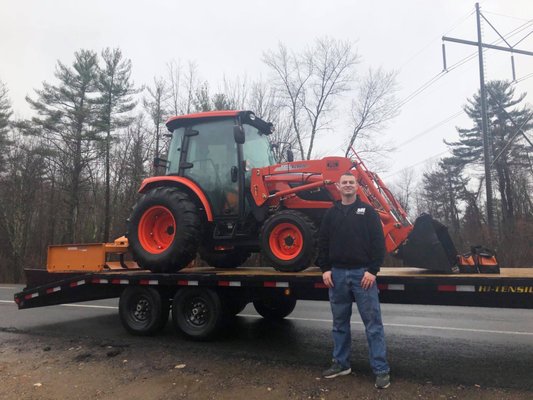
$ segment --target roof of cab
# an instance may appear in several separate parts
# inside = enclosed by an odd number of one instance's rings
[[[214,118],[220,118],[235,117],[246,111],[230,110],[224,110],[222,111],[213,111],[196,113],[178,116],[173,117],[167,120],[166,125],[169,131],[173,131],[173,130],[182,126],[190,125],[194,122],[205,119]]]

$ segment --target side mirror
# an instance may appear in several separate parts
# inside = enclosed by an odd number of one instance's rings
[[[234,134],[234,139],[237,144],[244,144],[245,142],[245,134],[243,129],[242,126],[238,125],[235,125],[233,130]]]
[[[287,152],[287,161],[290,162],[294,161],[294,155],[291,149],[288,149]]]
[[[168,160],[162,158],[156,157],[153,160],[153,165],[155,168],[162,167],[166,168],[168,166],[169,162]]]

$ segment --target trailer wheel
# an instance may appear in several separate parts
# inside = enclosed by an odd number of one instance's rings
[[[199,254],[202,260],[203,260],[209,265],[216,268],[236,268],[240,266],[246,262],[250,256],[250,252],[241,248],[235,248],[230,250],[222,251],[217,251],[210,249],[208,249],[202,246],[199,251]]]
[[[223,299],[223,303],[225,310],[229,316],[235,316],[244,310],[249,301],[246,299],[242,299],[232,296],[225,296]]]
[[[161,330],[165,325],[168,320],[170,307],[168,299],[163,299],[158,291],[152,288],[146,287],[138,287],[130,286],[125,289],[120,296],[119,305],[119,313],[122,324],[127,331],[133,335],[146,336],[151,335]]]
[[[222,302],[218,294],[214,291],[210,289],[196,288],[181,288],[175,295],[172,306],[172,318],[175,329],[182,332],[191,338],[199,340],[207,340],[214,336],[222,325],[225,316]]]
[[[253,303],[254,307],[259,314],[266,319],[275,320],[279,320],[284,318],[291,314],[294,309],[296,305],[297,300],[292,297],[280,296],[281,297],[267,299],[255,300]]]
[[[187,194],[174,187],[158,187],[147,193],[141,198],[135,206],[128,222],[128,230],[126,235],[134,258],[141,267],[156,272],[174,272],[186,266],[195,258],[200,239],[200,220],[196,207]]]
[[[307,216],[299,211],[291,210],[286,210],[275,214],[268,219],[263,225],[261,233],[261,248],[264,259],[277,270],[283,272],[297,272],[307,268],[314,262],[316,256],[318,229],[312,220]]]

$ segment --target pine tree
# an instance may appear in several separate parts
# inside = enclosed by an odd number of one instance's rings
[[[55,73],[57,84],[50,84],[44,81],[42,90],[35,90],[37,98],[25,97],[29,104],[39,115],[24,127],[26,133],[40,136],[45,144],[55,151],[54,161],[58,166],[60,173],[59,179],[66,196],[66,223],[64,241],[75,242],[81,239],[79,235],[78,218],[80,214],[80,202],[84,185],[84,174],[87,170],[89,163],[96,158],[93,141],[97,139],[97,110],[96,106],[98,67],[98,58],[95,52],[87,50],[81,50],[75,53],[73,65],[69,67],[58,61]]]
[[[493,166],[499,191],[501,203],[501,214],[505,226],[514,220],[515,209],[514,205],[513,168],[520,167],[527,158],[527,148],[518,136],[513,140],[519,126],[525,131],[533,126],[533,121],[530,120],[532,111],[521,105],[525,97],[525,93],[516,97],[514,88],[511,83],[503,81],[492,81],[487,83],[487,114],[489,122],[490,140],[490,147],[493,157],[498,157]],[[447,143],[451,148],[453,156],[453,162],[457,165],[484,165],[484,160],[480,96],[478,92],[473,98],[468,100],[468,104],[464,107],[465,113],[475,122],[471,128],[458,128],[460,138],[458,142]]]
[[[103,241],[108,242],[111,222],[110,205],[110,153],[112,137],[111,134],[117,129],[125,127],[131,124],[132,118],[127,114],[136,107],[136,103],[131,96],[139,91],[134,88],[134,83],[130,80],[131,74],[131,60],[123,58],[122,53],[119,49],[113,49],[107,48],[102,51],[103,68],[99,69],[97,84],[97,88],[101,94],[97,101],[99,109],[98,122],[98,126],[105,135],[104,141],[105,155],[105,198],[103,230]]]

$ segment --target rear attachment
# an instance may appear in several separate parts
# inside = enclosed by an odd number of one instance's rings
[[[128,249],[128,240],[124,237],[120,237],[112,243],[74,244],[58,245],[50,245],[48,248],[47,267],[47,271],[51,273],[92,272],[98,272],[106,270],[139,269],[136,263],[131,261],[124,261],[124,256]],[[118,256],[118,261],[111,261],[112,256]]]

